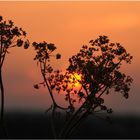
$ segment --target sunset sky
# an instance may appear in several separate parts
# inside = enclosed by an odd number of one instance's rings
[[[68,58],[77,53],[83,44],[88,44],[89,40],[95,39],[100,35],[107,35],[111,41],[121,43],[134,57],[133,61],[131,65],[124,65],[122,70],[133,77],[134,81],[130,93],[130,98],[126,100],[119,94],[111,93],[111,96],[106,99],[106,103],[113,108],[115,112],[132,113],[140,113],[140,87],[139,82],[140,76],[139,71],[140,73],[140,1],[134,2],[112,2],[103,2],[99,1],[81,2],[70,1],[56,2],[47,1],[41,2],[4,2],[0,2],[0,15],[2,15],[4,19],[9,20],[9,19],[13,20],[16,26],[21,27],[26,31],[31,42],[36,41],[45,41],[54,43],[58,48],[56,52],[62,53],[62,58],[59,62],[55,62],[55,67],[64,70],[68,65]],[[33,60],[35,53],[32,47],[27,50],[19,48],[15,48],[11,49],[10,53],[7,57],[4,65],[3,72],[5,91],[6,97],[5,101],[7,110],[12,109],[17,109],[23,111],[41,110],[43,112],[51,103],[50,98],[44,88],[37,90],[35,90],[32,85],[42,81],[42,78],[36,64]],[[63,103],[61,98],[58,98],[59,102]]]

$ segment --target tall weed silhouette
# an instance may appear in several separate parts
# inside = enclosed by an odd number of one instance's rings
[[[50,60],[53,55],[52,54],[56,49],[55,45],[50,43],[49,45],[47,42],[37,43],[35,42],[32,44],[35,49],[36,53],[34,60],[36,60],[40,68],[43,79],[43,82],[42,82],[33,86],[37,89],[39,89],[41,84],[47,87],[53,103],[51,107],[46,111],[52,111],[52,118],[54,118],[56,109],[57,107],[65,112],[66,120],[64,125],[58,136],[55,137],[62,138],[69,138],[74,131],[76,127],[80,125],[82,121],[90,115],[97,115],[98,112],[105,112],[110,114],[114,111],[105,105],[105,101],[103,97],[104,93],[105,94],[109,95],[112,88],[116,92],[120,93],[127,99],[129,96],[130,86],[133,81],[131,77],[122,72],[120,68],[124,62],[130,64],[133,57],[132,57],[120,43],[112,43],[107,36],[100,36],[94,40],[90,40],[89,45],[83,45],[79,52],[75,55],[72,56],[69,60],[69,65],[65,72],[61,72],[60,70],[54,70],[51,65],[51,61]],[[57,92],[65,94],[65,101],[68,103],[66,107],[62,107],[57,104],[53,94]],[[61,55],[57,54],[55,59],[59,59]],[[76,107],[76,103],[79,104],[78,110]],[[106,120],[110,120],[108,116],[107,116]],[[79,79],[76,75],[80,75]],[[78,88],[76,83],[79,84]],[[55,129],[52,130],[55,132]]]

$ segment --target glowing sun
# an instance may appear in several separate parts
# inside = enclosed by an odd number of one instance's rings
[[[76,73],[72,75],[71,74],[70,81],[74,83],[75,86],[80,86],[81,77],[82,76]]]

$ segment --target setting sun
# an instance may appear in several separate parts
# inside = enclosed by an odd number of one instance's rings
[[[80,86],[81,77],[82,76],[76,73],[72,75],[71,74],[70,81],[74,83],[75,86]]]

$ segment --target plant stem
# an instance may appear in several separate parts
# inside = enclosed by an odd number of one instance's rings
[[[76,128],[77,127],[81,124],[82,120],[83,122],[85,118],[86,120],[87,115],[88,117],[89,112],[88,111],[84,113],[79,119],[80,120],[78,120],[73,124],[74,125],[70,127],[67,131],[64,137],[65,138],[67,138],[69,135],[73,133],[73,132]]]
[[[72,125],[73,121],[75,121],[75,120],[77,116],[80,112],[84,105],[85,105],[86,101],[81,105],[81,106],[69,120],[65,125],[62,130],[59,136],[59,138],[63,138],[63,135],[64,137],[67,130],[68,130],[71,125]]]
[[[1,112],[0,116],[1,116],[0,120],[1,124],[3,124],[4,116],[4,90],[2,78],[2,70],[0,68],[0,83],[1,97]]]
[[[55,127],[55,121],[54,123],[55,119],[55,115],[54,117],[55,113],[56,106],[53,106],[53,108],[51,116],[51,123],[53,135],[56,140],[57,137]]]

